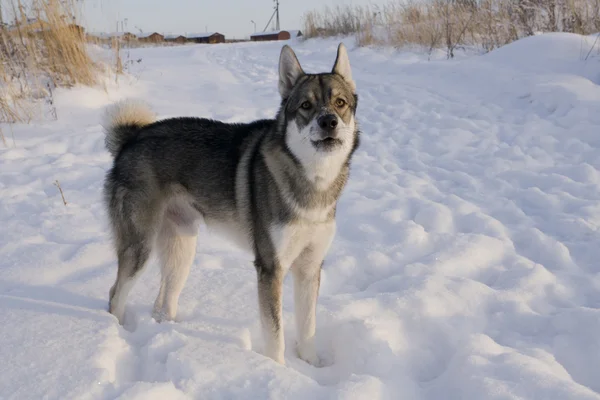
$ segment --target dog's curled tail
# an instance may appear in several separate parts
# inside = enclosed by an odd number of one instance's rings
[[[120,101],[109,106],[105,110],[101,124],[105,131],[105,145],[107,149],[113,157],[117,156],[126,143],[135,137],[141,128],[156,121],[156,117],[148,105],[141,101],[129,99]]]

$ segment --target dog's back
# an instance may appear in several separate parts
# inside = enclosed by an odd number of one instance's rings
[[[254,133],[261,134],[269,130],[274,121],[270,120],[261,120],[248,124],[231,124],[209,119],[188,117],[171,118],[157,121],[152,120],[150,111],[141,103],[120,102],[108,109],[105,124],[107,147],[114,157],[114,164],[108,179],[117,183],[127,184],[145,178],[157,180],[156,184],[163,188],[173,183],[179,183],[192,191],[196,181],[204,176],[212,178],[203,182],[203,192],[219,189],[224,190],[223,183],[234,181],[237,164],[249,136]],[[218,188],[212,185],[218,183]]]
[[[152,209],[162,206],[174,196],[187,196],[191,205],[206,218],[213,219],[230,218],[235,211],[235,185],[237,169],[240,158],[253,135],[264,135],[275,122],[271,120],[261,120],[246,124],[231,124],[209,119],[186,117],[149,121],[146,109],[138,107],[136,112],[126,103],[119,106],[127,108],[128,119],[119,118],[107,123],[107,145],[115,157],[113,165],[106,178],[105,194],[114,200],[116,194],[127,192],[137,201],[130,203],[130,208],[152,205]]]

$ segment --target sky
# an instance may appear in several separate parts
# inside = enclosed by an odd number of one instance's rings
[[[256,23],[256,30],[260,32],[264,29],[274,10],[274,0],[268,0],[137,0],[82,0],[82,24],[90,31],[115,31],[117,21],[122,21],[127,30],[134,33],[156,31],[160,33],[178,33],[221,32],[229,38],[243,38],[255,32],[252,20]],[[364,5],[370,3],[383,3],[383,1],[355,0],[280,0],[280,29],[302,29],[302,17],[306,11],[347,4]]]

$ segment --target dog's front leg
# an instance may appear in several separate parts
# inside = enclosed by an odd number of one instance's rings
[[[261,322],[265,347],[265,355],[282,364],[285,364],[284,357],[284,341],[282,323],[282,300],[283,270],[275,263],[265,263],[260,257],[255,262],[258,278],[258,294]]]
[[[297,336],[297,348],[298,356],[305,361],[315,366],[319,366],[319,359],[316,352],[315,342],[316,320],[316,306],[320,283],[321,266],[323,261],[319,254],[315,254],[314,248],[310,247],[305,249],[294,263],[291,270],[294,278],[294,295],[295,317]]]
[[[320,361],[316,352],[315,340],[316,322],[316,307],[319,291],[322,264],[334,237],[336,230],[335,222],[320,224],[313,232],[312,242],[304,249],[293,263],[291,268],[294,278],[294,296],[297,337],[297,351],[299,357],[314,366],[320,366]]]

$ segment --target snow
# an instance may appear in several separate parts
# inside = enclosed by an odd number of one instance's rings
[[[140,33],[136,34],[136,37],[139,38],[148,38],[155,34],[159,34],[160,36],[160,33],[156,32],[147,32],[145,33]]]
[[[106,38],[121,37],[127,35],[132,35],[137,37],[138,36],[129,32],[124,32],[120,31],[122,32],[108,32],[110,33],[102,32],[91,32],[87,35],[92,36],[100,38]],[[141,36],[144,37],[146,36]]]
[[[256,32],[251,35],[252,36],[265,36],[276,35],[282,32],[287,32],[289,33],[291,38],[296,38],[301,31],[299,30],[280,30],[278,31],[274,31]]]
[[[251,35],[254,36],[261,36],[270,35],[274,35],[278,34],[282,32],[287,32],[289,31],[279,30],[280,31],[274,30],[276,31],[272,31],[256,32]]]
[[[203,33],[195,33],[185,34],[186,38],[190,39],[201,38],[205,38],[210,37],[216,34],[218,34],[218,32],[205,32]]]
[[[182,34],[165,34],[164,37],[166,39],[175,39],[181,37],[186,37]]]
[[[58,120],[3,128],[10,146],[0,150],[0,399],[176,399],[201,398],[376,399],[600,399],[600,154],[600,60],[597,48],[584,60],[594,38],[567,34],[547,34],[524,39],[483,56],[427,61],[427,55],[388,49],[356,48],[346,39],[359,95],[358,115],[363,139],[353,163],[351,177],[338,208],[338,232],[325,263],[317,313],[317,346],[325,367],[315,368],[298,359],[294,352],[293,298],[289,276],[284,287],[285,367],[262,356],[253,261],[228,243],[202,232],[193,269],[181,298],[177,322],[156,324],[150,315],[160,276],[153,262],[131,293],[124,328],[106,311],[108,292],[117,271],[101,200],[102,180],[110,162],[99,123],[103,106],[123,97],[146,99],[160,116],[197,115],[238,122],[273,116],[278,106],[276,66],[282,42],[130,49],[133,58],[143,62],[131,65],[130,75],[103,89],[77,88],[55,92]],[[321,39],[292,43],[306,72],[332,69],[337,41]],[[68,204],[64,206],[54,181],[58,180]]]

